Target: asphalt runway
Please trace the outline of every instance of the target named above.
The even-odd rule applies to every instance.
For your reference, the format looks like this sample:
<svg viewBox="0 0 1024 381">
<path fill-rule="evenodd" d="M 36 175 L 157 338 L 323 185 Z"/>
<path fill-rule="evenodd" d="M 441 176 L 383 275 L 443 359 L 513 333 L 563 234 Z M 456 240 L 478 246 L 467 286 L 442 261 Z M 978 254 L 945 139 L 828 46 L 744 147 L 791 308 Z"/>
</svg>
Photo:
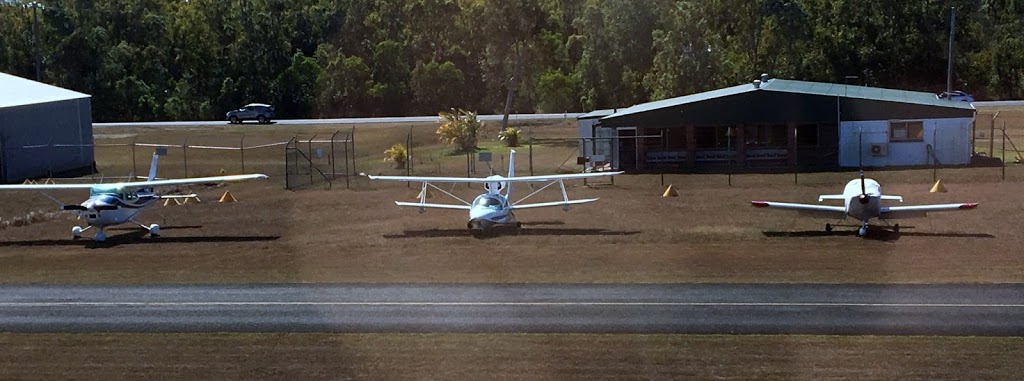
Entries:
<svg viewBox="0 0 1024 381">
<path fill-rule="evenodd" d="M 1024 284 L 972 285 L 684 284 L 375 284 L 254 284 L 248 285 L 0 285 L 0 331 L 13 332 L 363 332 L 558 333 L 807 334 L 874 335 L 953 335 L 1024 336 Z"/>
</svg>

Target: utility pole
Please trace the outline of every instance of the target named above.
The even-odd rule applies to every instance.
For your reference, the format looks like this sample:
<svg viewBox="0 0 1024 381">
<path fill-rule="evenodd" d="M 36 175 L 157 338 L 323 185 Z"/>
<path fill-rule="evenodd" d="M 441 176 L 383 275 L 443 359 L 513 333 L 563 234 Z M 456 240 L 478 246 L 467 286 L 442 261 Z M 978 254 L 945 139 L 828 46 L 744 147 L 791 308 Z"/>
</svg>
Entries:
<svg viewBox="0 0 1024 381">
<path fill-rule="evenodd" d="M 36 82 L 42 82 L 41 73 L 41 63 L 39 43 L 39 38 L 37 14 L 37 10 L 41 7 L 45 9 L 43 5 L 36 1 L 33 1 L 25 5 L 27 7 L 31 7 L 33 16 L 33 42 L 35 49 L 35 60 Z"/>
<path fill-rule="evenodd" d="M 951 7 L 951 16 L 950 27 L 949 40 L 948 53 L 947 80 L 946 92 L 948 93 L 952 92 L 952 77 L 953 55 L 954 38 L 956 18 L 956 14 L 955 7 Z"/>
</svg>

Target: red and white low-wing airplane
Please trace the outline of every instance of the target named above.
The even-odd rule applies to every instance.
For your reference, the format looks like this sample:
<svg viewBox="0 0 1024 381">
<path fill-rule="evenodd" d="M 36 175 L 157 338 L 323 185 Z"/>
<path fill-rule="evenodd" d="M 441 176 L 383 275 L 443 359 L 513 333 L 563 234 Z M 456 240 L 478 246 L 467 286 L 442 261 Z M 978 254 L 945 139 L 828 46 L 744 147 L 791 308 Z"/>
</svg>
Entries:
<svg viewBox="0 0 1024 381">
<path fill-rule="evenodd" d="M 750 201 L 754 207 L 786 209 L 799 211 L 799 213 L 828 218 L 843 219 L 849 216 L 862 222 L 857 234 L 862 237 L 867 235 L 870 219 L 875 218 L 882 220 L 894 220 L 926 217 L 929 212 L 972 210 L 977 207 L 979 203 L 961 203 L 906 206 L 883 206 L 881 201 L 886 200 L 903 201 L 902 196 L 882 195 L 879 184 L 876 180 L 864 178 L 863 169 L 859 179 L 854 179 L 847 184 L 842 194 L 819 196 L 819 202 L 826 200 L 843 200 L 844 206 L 839 206 L 787 203 L 764 201 Z M 833 225 L 828 223 L 824 226 L 826 231 L 832 231 Z M 891 226 L 894 232 L 899 232 L 899 223 Z"/>
<path fill-rule="evenodd" d="M 422 182 L 419 202 L 395 202 L 397 206 L 416 207 L 422 213 L 427 208 L 466 210 L 470 214 L 466 227 L 482 232 L 494 226 L 520 226 L 512 211 L 531 208 L 552 207 L 561 207 L 568 212 L 571 205 L 595 202 L 598 198 L 573 200 L 568 197 L 563 180 L 580 179 L 618 175 L 624 172 L 603 172 L 555 175 L 525 176 L 516 177 L 514 171 L 515 150 L 509 154 L 509 170 L 508 177 L 494 175 L 484 178 L 443 177 L 393 176 L 367 176 L 373 180 L 386 180 L 416 182 Z M 437 186 L 432 183 L 481 183 L 487 192 L 476 197 L 472 202 L 468 202 Z M 562 201 L 531 203 L 522 202 L 543 190 L 556 184 L 561 188 Z M 516 201 L 511 201 L 512 184 L 534 182 L 548 182 L 544 186 Z M 428 186 L 461 202 L 457 204 L 426 203 Z"/>
<path fill-rule="evenodd" d="M 24 190 L 43 191 L 44 195 L 60 205 L 61 210 L 77 212 L 80 218 L 88 224 L 85 228 L 78 226 L 72 227 L 72 237 L 76 239 L 81 237 L 82 232 L 94 227 L 98 229 L 94 237 L 95 241 L 105 241 L 104 227 L 132 222 L 147 230 L 153 238 L 159 235 L 159 224 L 143 225 L 134 219 L 143 209 L 154 204 L 160 199 L 195 197 L 195 195 L 170 195 L 157 193 L 153 188 L 197 184 L 204 184 L 268 178 L 263 174 L 252 174 L 191 178 L 156 180 L 157 163 L 159 155 L 154 153 L 148 178 L 144 181 L 117 183 L 79 184 L 38 184 L 0 185 L 0 190 Z M 44 191 L 66 190 L 69 189 L 90 189 L 90 197 L 80 204 L 64 204 Z"/>
</svg>

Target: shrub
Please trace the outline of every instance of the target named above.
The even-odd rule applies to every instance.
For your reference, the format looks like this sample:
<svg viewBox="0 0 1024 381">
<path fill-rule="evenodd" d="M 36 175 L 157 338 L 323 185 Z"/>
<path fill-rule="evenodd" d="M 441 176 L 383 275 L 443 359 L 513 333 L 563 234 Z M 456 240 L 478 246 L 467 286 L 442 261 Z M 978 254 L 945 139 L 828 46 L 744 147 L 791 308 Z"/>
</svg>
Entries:
<svg viewBox="0 0 1024 381">
<path fill-rule="evenodd" d="M 408 158 L 408 152 L 405 146 L 400 143 L 396 143 L 383 153 L 385 153 L 385 162 L 394 162 L 397 169 L 404 169 Z"/>
<path fill-rule="evenodd" d="M 521 129 L 510 127 L 508 127 L 502 131 L 498 134 L 500 140 L 505 142 L 506 146 L 511 147 L 518 147 L 520 139 L 521 133 Z"/>
<path fill-rule="evenodd" d="M 484 128 L 484 124 L 478 120 L 476 113 L 458 109 L 451 109 L 451 112 L 440 112 L 439 116 L 442 120 L 441 124 L 436 133 L 438 134 L 442 142 L 453 146 L 457 152 L 470 152 L 476 150 L 477 136 L 480 131 Z"/>
</svg>

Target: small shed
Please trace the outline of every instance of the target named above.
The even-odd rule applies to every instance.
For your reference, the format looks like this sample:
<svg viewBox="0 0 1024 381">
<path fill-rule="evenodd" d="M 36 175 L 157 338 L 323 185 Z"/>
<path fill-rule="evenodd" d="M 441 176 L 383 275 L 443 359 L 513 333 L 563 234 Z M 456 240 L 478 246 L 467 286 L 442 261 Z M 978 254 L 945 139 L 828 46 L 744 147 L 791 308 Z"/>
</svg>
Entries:
<svg viewBox="0 0 1024 381">
<path fill-rule="evenodd" d="M 52 177 L 58 174 L 80 171 L 87 171 L 93 168 L 94 158 L 90 95 L 84 94 L 7 74 L 0 72 L 0 182 L 7 183 L 19 182 L 28 178 Z"/>
<path fill-rule="evenodd" d="M 710 171 L 792 169 L 827 170 L 858 166 L 860 161 L 871 167 L 969 164 L 971 154 L 971 128 L 975 112 L 970 103 L 939 99 L 932 93 L 826 83 L 773 79 L 764 76 L 752 83 L 632 106 L 600 119 L 597 130 L 610 129 L 618 139 L 618 161 L 612 164 L 619 169 L 639 171 L 668 169 Z"/>
</svg>

